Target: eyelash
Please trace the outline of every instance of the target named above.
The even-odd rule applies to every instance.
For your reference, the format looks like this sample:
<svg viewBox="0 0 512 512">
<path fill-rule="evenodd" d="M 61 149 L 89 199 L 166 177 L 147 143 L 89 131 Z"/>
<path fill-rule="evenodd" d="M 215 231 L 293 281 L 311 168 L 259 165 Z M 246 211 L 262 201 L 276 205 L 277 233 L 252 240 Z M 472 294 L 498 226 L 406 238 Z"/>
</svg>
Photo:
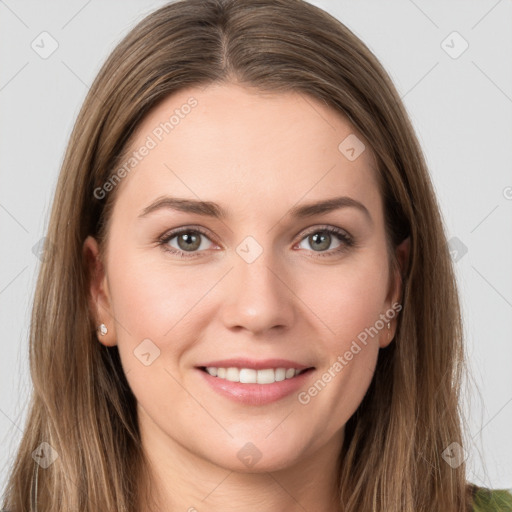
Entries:
<svg viewBox="0 0 512 512">
<path fill-rule="evenodd" d="M 320 226 L 305 233 L 299 241 L 299 243 L 311 235 L 318 233 L 328 233 L 337 236 L 342 243 L 338 248 L 328 251 L 312 251 L 317 253 L 315 257 L 333 257 L 347 250 L 347 249 L 355 246 L 355 242 L 353 238 L 344 231 L 333 226 Z M 164 234 L 158 238 L 158 244 L 165 251 L 184 259 L 194 258 L 200 256 L 202 251 L 191 252 L 187 254 L 185 251 L 180 251 L 167 245 L 169 241 L 183 233 L 200 233 L 210 240 L 209 234 L 204 230 L 197 226 L 189 226 L 191 227 L 180 228 Z"/>
</svg>

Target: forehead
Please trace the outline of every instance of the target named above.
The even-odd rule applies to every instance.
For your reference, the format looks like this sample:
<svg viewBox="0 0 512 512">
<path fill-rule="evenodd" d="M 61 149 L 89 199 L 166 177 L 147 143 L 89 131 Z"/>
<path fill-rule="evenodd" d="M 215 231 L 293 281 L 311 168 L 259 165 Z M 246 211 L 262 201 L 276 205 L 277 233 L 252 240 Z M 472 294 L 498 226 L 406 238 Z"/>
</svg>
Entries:
<svg viewBox="0 0 512 512">
<path fill-rule="evenodd" d="M 312 97 L 298 92 L 268 93 L 231 84 L 216 84 L 203 88 L 183 89 L 163 100 L 149 113 L 138 128 L 122 163 L 128 171 L 118 187 L 119 200 L 123 199 L 133 205 L 147 203 L 164 194 L 216 201 L 239 213 L 294 205 L 302 199 L 307 202 L 345 194 L 365 202 L 369 208 L 381 208 L 374 157 L 364 138 L 342 114 Z"/>
</svg>

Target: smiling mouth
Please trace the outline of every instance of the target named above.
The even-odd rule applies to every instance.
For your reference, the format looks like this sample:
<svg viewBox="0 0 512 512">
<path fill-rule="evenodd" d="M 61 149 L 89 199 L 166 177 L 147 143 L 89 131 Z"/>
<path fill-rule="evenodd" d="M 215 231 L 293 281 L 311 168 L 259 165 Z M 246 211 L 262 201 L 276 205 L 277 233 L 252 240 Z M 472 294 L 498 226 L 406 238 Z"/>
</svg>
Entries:
<svg viewBox="0 0 512 512">
<path fill-rule="evenodd" d="M 214 377 L 231 382 L 235 382 L 245 384 L 271 384 L 295 378 L 295 377 L 313 369 L 313 367 L 302 369 L 277 367 L 279 368 L 256 369 L 250 368 L 224 367 L 200 367 L 201 370 Z"/>
</svg>

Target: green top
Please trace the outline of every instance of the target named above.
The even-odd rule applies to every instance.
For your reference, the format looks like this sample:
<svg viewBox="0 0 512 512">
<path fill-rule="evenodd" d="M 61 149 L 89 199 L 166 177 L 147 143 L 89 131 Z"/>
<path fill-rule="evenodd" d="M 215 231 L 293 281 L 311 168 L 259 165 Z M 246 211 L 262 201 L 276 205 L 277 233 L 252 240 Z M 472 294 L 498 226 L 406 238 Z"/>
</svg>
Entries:
<svg viewBox="0 0 512 512">
<path fill-rule="evenodd" d="M 472 485 L 474 501 L 473 508 L 473 512 L 512 512 L 512 494 L 510 490 L 498 489 L 488 489 L 483 487 L 479 487 Z"/>
</svg>

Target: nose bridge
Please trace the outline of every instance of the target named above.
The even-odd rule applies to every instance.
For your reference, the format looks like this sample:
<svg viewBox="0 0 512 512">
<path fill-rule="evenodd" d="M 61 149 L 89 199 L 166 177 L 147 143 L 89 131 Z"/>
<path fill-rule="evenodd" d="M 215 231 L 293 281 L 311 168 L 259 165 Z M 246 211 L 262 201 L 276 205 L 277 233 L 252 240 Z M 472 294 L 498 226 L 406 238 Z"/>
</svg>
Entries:
<svg viewBox="0 0 512 512">
<path fill-rule="evenodd" d="M 247 237 L 237 246 L 234 263 L 234 268 L 230 275 L 228 297 L 224 305 L 224 321 L 227 326 L 239 326 L 251 331 L 264 331 L 276 326 L 289 326 L 293 319 L 293 295 L 282 281 L 287 281 L 279 257 L 270 245 L 264 246 L 256 241 L 253 237 Z"/>
</svg>

